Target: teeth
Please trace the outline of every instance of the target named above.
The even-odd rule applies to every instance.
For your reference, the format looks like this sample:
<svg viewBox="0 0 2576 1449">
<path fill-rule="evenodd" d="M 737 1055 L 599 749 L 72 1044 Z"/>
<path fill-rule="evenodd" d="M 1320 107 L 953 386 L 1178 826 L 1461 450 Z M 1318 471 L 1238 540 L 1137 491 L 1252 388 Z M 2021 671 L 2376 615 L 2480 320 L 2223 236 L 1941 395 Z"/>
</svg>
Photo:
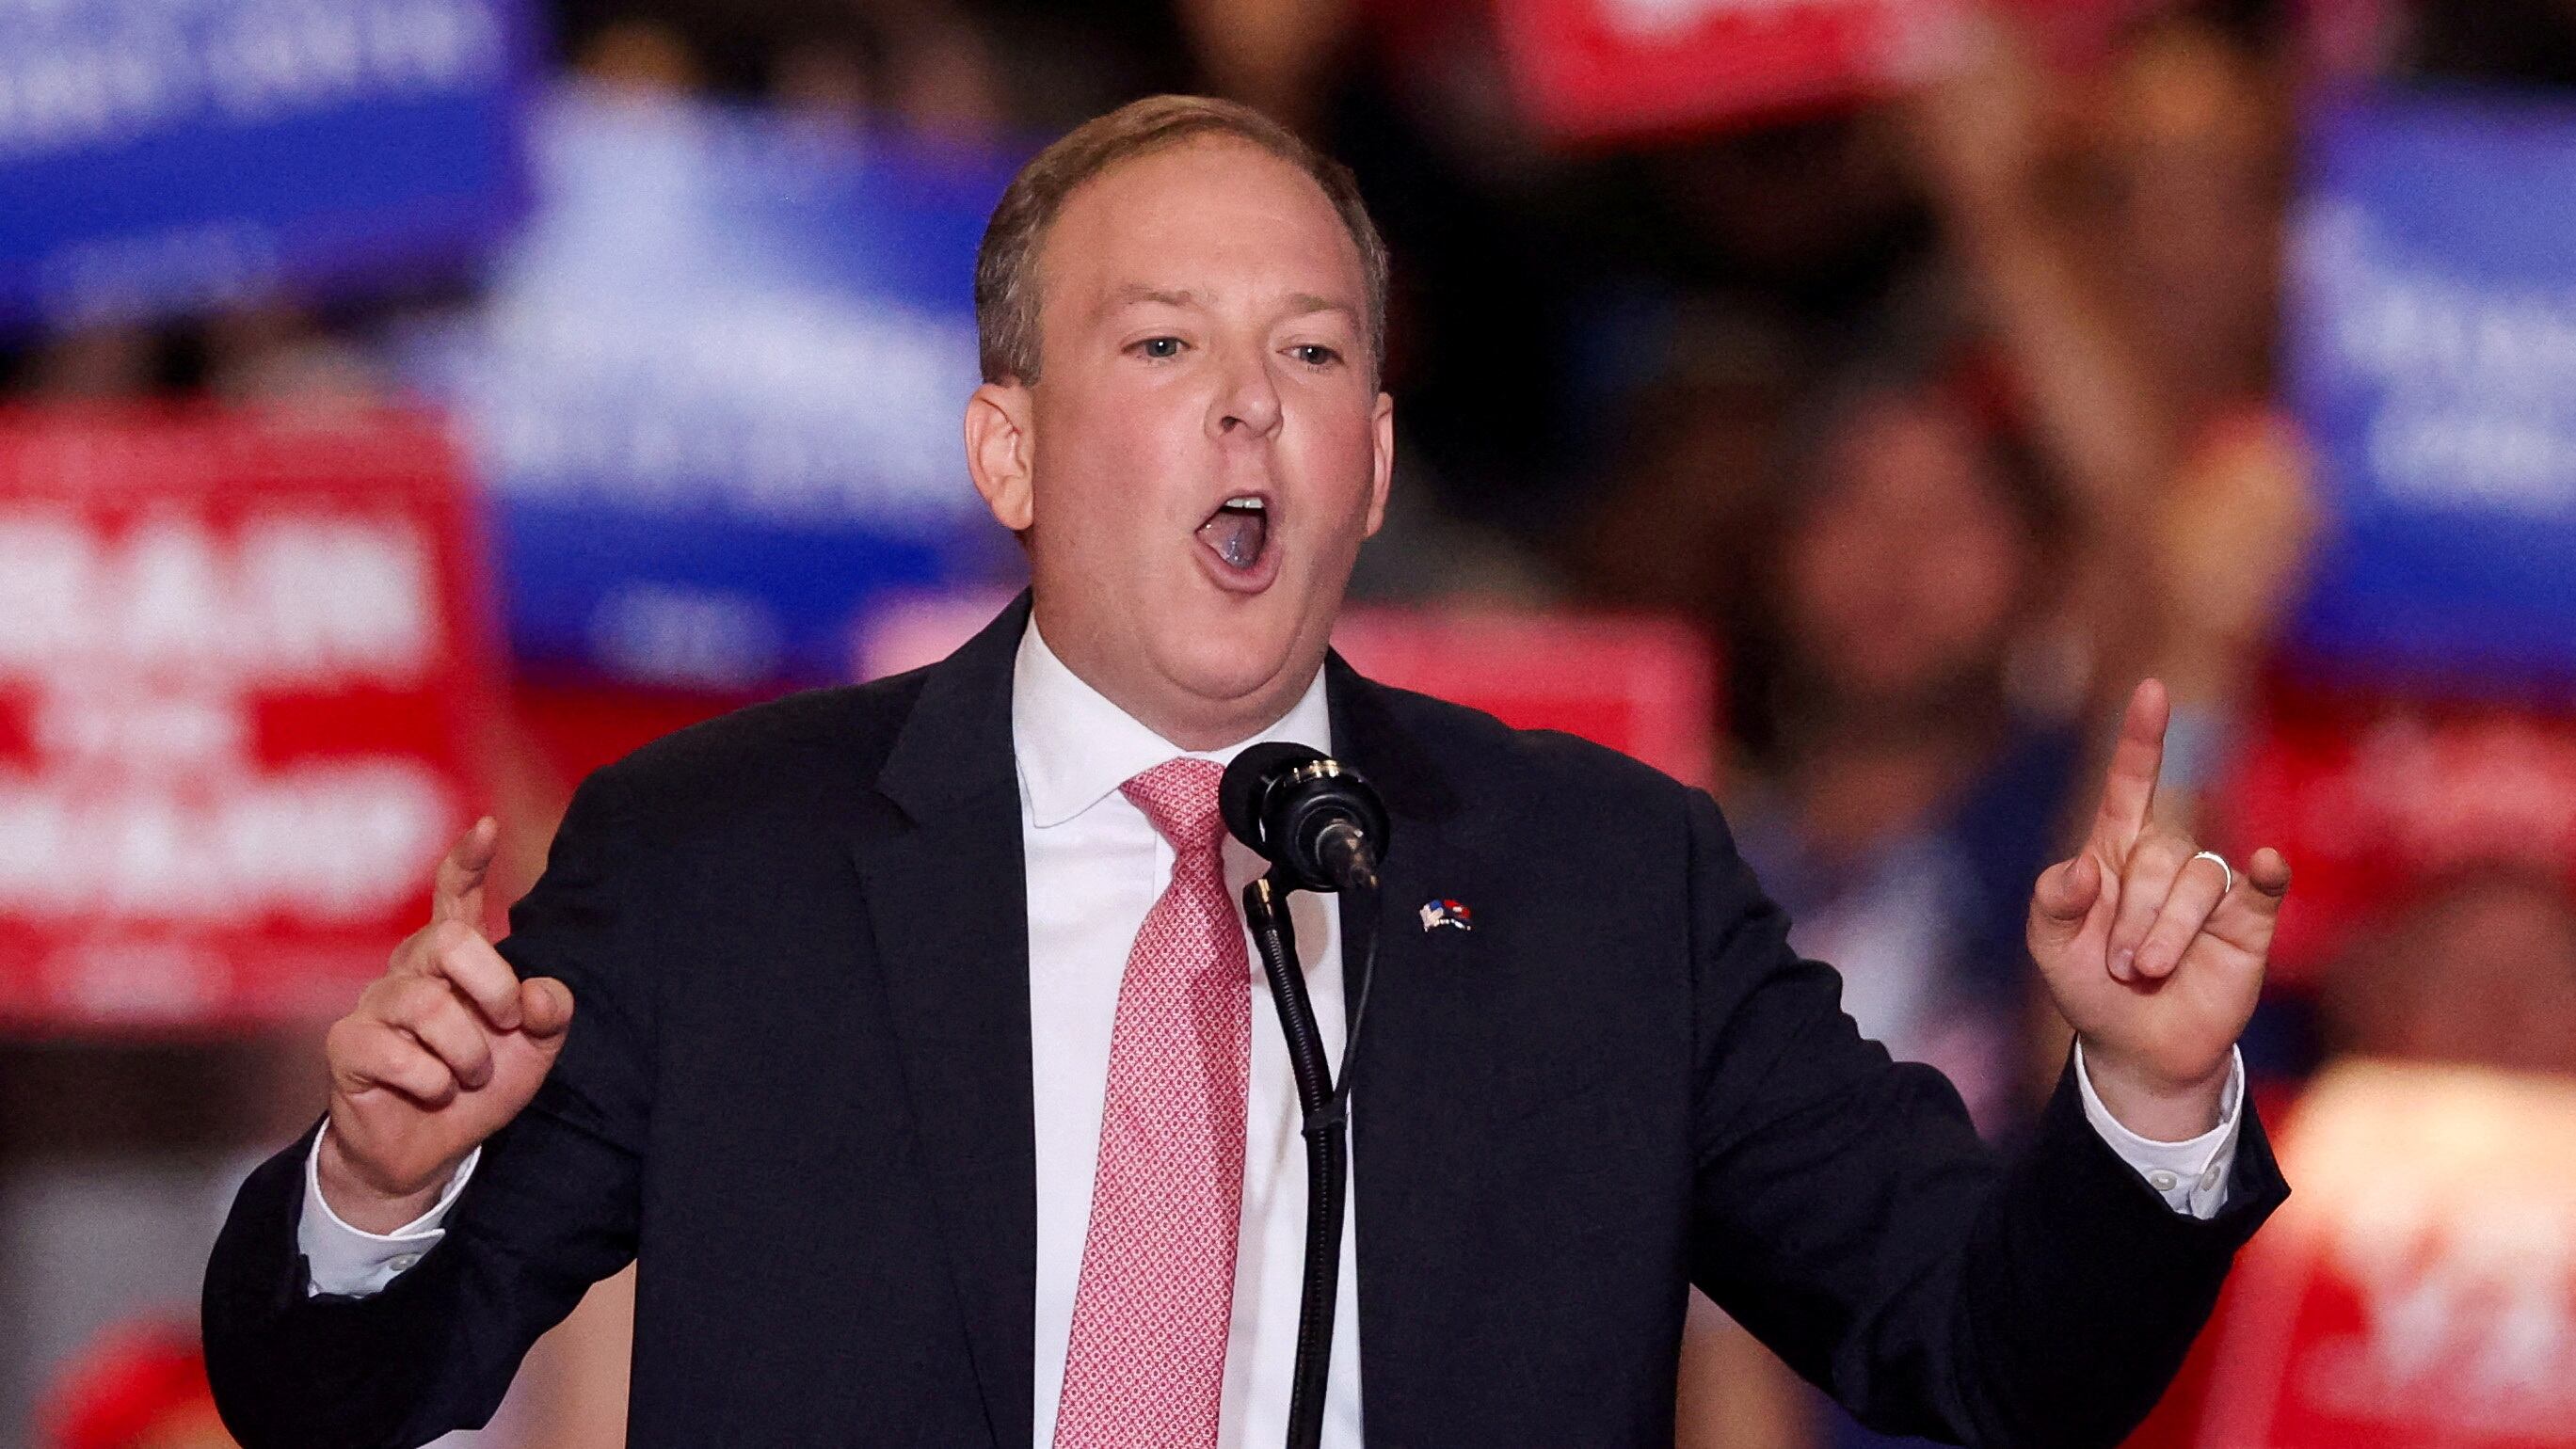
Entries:
<svg viewBox="0 0 2576 1449">
<path fill-rule="evenodd" d="M 1266 506 L 1265 501 L 1258 497 L 1247 496 L 1228 499 L 1223 506 L 1229 508 L 1236 508 L 1254 511 L 1263 511 Z"/>
</svg>

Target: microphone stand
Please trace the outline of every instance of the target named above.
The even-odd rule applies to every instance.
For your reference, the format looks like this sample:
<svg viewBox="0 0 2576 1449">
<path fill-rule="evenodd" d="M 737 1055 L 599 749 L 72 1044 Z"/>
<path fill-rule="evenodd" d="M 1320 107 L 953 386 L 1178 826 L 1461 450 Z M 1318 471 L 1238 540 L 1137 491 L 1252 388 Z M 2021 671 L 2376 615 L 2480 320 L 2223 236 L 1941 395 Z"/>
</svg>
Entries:
<svg viewBox="0 0 2576 1449">
<path fill-rule="evenodd" d="M 1286 1442 L 1290 1449 L 1316 1449 L 1320 1440 L 1339 1277 L 1340 1248 L 1348 1188 L 1348 1105 L 1350 1070 L 1373 968 L 1376 941 L 1374 889 L 1358 918 L 1371 922 L 1344 1050 L 1342 1080 L 1335 1085 L 1296 952 L 1293 927 L 1286 909 L 1287 878 L 1276 868 L 1243 887 L 1243 906 L 1281 1022 L 1300 1105 L 1307 1158 L 1309 1197 L 1304 1271 Z"/>
</svg>

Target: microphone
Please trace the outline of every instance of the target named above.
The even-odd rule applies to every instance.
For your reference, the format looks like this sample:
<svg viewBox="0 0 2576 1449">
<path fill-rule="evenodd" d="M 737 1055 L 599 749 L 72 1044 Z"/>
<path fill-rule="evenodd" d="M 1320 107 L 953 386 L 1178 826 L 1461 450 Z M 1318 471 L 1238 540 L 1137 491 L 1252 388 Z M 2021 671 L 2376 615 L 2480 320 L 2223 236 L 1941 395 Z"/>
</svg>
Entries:
<svg viewBox="0 0 2576 1449">
<path fill-rule="evenodd" d="M 1308 1170 L 1308 1222 L 1287 1438 L 1290 1449 L 1313 1449 L 1320 1443 L 1348 1183 L 1347 1108 L 1352 1060 L 1374 972 L 1377 929 L 1368 923 L 1337 1086 L 1298 961 L 1289 914 L 1282 908 L 1287 891 L 1377 890 L 1378 862 L 1389 835 L 1388 816 L 1375 790 L 1356 772 L 1307 745 L 1270 741 L 1241 751 L 1224 771 L 1219 788 L 1220 812 L 1231 834 L 1272 863 L 1273 871 L 1246 884 L 1242 893 L 1245 917 L 1279 1014 L 1302 1115 Z"/>
<path fill-rule="evenodd" d="M 1377 888 L 1377 868 L 1389 838 L 1389 818 L 1375 790 L 1353 769 L 1304 744 L 1270 741 L 1244 749 L 1227 767 L 1220 784 L 1221 813 L 1231 834 L 1276 866 L 1290 888 L 1322 892 Z"/>
</svg>

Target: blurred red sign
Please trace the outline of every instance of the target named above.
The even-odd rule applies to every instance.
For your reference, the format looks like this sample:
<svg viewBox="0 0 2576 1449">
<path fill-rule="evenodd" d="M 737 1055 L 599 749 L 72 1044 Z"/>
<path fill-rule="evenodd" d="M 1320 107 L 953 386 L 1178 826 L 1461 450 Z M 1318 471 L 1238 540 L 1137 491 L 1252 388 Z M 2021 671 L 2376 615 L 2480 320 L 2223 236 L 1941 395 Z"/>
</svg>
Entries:
<svg viewBox="0 0 2576 1449">
<path fill-rule="evenodd" d="M 1353 666 L 1374 680 L 1485 710 L 1515 727 L 1559 730 L 1620 750 L 1689 784 L 1711 785 L 1717 720 L 1715 663 L 1702 636 L 1682 623 L 1655 617 L 1378 608 L 1346 609 L 1334 631 L 1334 645 Z M 862 632 L 855 663 L 861 677 L 878 677 L 937 661 L 967 639 L 1003 605 L 1000 597 L 940 595 L 907 600 L 879 611 Z"/>
<path fill-rule="evenodd" d="M 1712 655 L 1699 633 L 1675 621 L 1643 616 L 1426 611 L 1379 608 L 1348 611 L 1334 629 L 1334 645 L 1355 668 L 1375 680 L 1481 709 L 1518 728 L 1559 730 L 1622 751 L 1687 783 L 1708 787 L 1714 783 L 1715 678 Z"/>
<path fill-rule="evenodd" d="M 271 414 L 138 410 L 0 417 L 0 1022 L 21 1029 L 195 1027 L 336 1013 L 426 913 L 429 873 L 485 788 L 480 753 L 497 684 L 480 570 L 454 461 L 441 428 L 404 413 Z"/>
<path fill-rule="evenodd" d="M 1853 99 L 1885 88 L 1930 41 L 1929 27 L 1952 19 L 1955 6 L 1891 0 L 1498 0 L 1497 21 L 1509 69 L 1526 106 L 1543 129 L 1568 137 L 1591 138 L 1688 130 L 1769 112 Z"/>
<path fill-rule="evenodd" d="M 2194 1444 L 2213 1449 L 2576 1449 L 2576 1083 L 2434 1068 L 2363 1064 L 2336 1069 L 2310 1089 L 2282 1136 L 2279 1155 L 2296 1193 L 2240 1257 L 2216 1333 L 2208 1397 Z"/>
<path fill-rule="evenodd" d="M 1540 129 L 1569 139 L 1592 140 L 1677 134 L 1885 94 L 1943 64 L 1961 27 L 1980 7 L 1970 0 L 1496 0 L 1496 20 L 1510 79 Z M 2049 49 L 2089 48 L 2104 40 L 2118 16 L 2137 10 L 2141 0 L 2009 0 L 2001 8 L 2015 13 Z"/>
<path fill-rule="evenodd" d="M 2310 982 L 2378 912 L 2404 900 L 2411 887 L 2474 864 L 2505 862 L 2576 872 L 2576 718 L 2410 701 L 2321 704 L 2279 698 L 2242 753 L 2235 780 L 2224 792 L 2224 833 L 2235 849 L 2276 846 L 2292 861 L 2297 884 L 2283 913 L 2272 956 L 2272 980 L 2294 986 Z"/>
</svg>

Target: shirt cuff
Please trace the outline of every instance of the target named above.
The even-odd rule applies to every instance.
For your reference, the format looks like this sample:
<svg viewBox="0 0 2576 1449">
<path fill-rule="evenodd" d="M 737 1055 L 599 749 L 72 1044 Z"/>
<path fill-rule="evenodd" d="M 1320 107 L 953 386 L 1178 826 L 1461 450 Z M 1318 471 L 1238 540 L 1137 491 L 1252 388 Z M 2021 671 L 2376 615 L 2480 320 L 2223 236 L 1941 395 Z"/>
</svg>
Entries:
<svg viewBox="0 0 2576 1449">
<path fill-rule="evenodd" d="M 298 1245 L 308 1264 L 307 1295 L 369 1296 L 380 1291 L 417 1262 L 444 1237 L 443 1222 L 480 1159 L 479 1145 L 460 1164 L 435 1203 L 419 1218 L 390 1234 L 374 1234 L 347 1224 L 331 1209 L 320 1188 L 317 1163 L 327 1120 L 307 1155 L 305 1205 L 298 1224 Z"/>
<path fill-rule="evenodd" d="M 2098 1096 L 2085 1065 L 2081 1040 L 2075 1046 L 2076 1076 L 2086 1117 L 2103 1140 L 2175 1210 L 2204 1220 L 2215 1216 L 2224 1206 L 2240 1128 L 2245 1076 L 2241 1052 L 2232 1048 L 2230 1073 L 2223 1092 L 2219 1124 L 2207 1132 L 2183 1142 L 2166 1142 L 2143 1138 L 2119 1123 Z"/>
</svg>

